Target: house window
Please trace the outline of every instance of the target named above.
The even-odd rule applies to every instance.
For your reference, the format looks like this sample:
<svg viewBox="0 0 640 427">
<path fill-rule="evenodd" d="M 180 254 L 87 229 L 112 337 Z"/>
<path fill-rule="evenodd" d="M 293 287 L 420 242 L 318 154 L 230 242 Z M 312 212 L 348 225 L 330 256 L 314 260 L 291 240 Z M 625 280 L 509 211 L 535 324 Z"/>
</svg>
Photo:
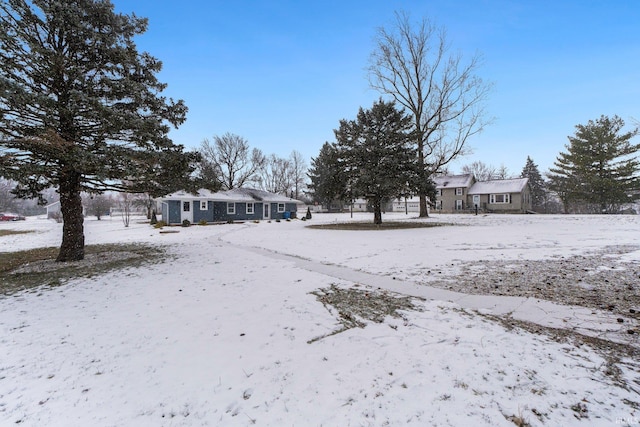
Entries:
<svg viewBox="0 0 640 427">
<path fill-rule="evenodd" d="M 200 210 L 202 211 L 206 211 L 208 207 L 207 206 L 207 201 L 200 201 Z"/>
<path fill-rule="evenodd" d="M 436 195 L 437 197 L 441 197 L 442 195 L 442 189 L 437 189 L 436 191 Z"/>
<path fill-rule="evenodd" d="M 456 200 L 456 210 L 462 210 L 463 208 L 463 200 L 458 200 L 460 199 Z"/>
<path fill-rule="evenodd" d="M 463 195 L 463 188 L 456 188 L 455 193 L 456 196 L 460 196 Z"/>
<path fill-rule="evenodd" d="M 246 213 L 249 214 L 254 214 L 254 203 L 247 203 L 246 206 Z"/>
<path fill-rule="evenodd" d="M 227 203 L 227 214 L 231 215 L 235 214 L 235 203 Z"/>
<path fill-rule="evenodd" d="M 190 212 L 191 204 L 190 202 L 186 201 L 184 202 L 183 203 L 183 212 Z"/>
<path fill-rule="evenodd" d="M 436 209 L 441 210 L 442 208 L 442 201 L 440 200 L 436 200 L 435 207 Z"/>
<path fill-rule="evenodd" d="M 506 204 L 510 203 L 510 195 L 508 194 L 491 194 L 490 197 L 490 203 L 493 204 Z"/>
<path fill-rule="evenodd" d="M 278 203 L 278 205 L 277 212 L 280 213 L 285 212 L 285 204 L 283 203 Z"/>
</svg>

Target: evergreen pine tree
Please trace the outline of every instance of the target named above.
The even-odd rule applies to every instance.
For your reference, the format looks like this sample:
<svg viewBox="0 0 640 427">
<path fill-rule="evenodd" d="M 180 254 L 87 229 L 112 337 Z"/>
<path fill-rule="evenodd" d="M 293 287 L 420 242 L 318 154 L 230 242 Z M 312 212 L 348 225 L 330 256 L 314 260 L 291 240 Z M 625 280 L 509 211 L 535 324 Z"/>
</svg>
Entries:
<svg viewBox="0 0 640 427">
<path fill-rule="evenodd" d="M 546 185 L 539 171 L 538 167 L 531 158 L 528 156 L 524 167 L 521 174 L 521 178 L 528 178 L 528 182 L 531 192 L 532 209 L 536 211 L 543 209 L 546 198 Z"/>
<path fill-rule="evenodd" d="M 311 159 L 311 166 L 307 174 L 311 182 L 308 186 L 313 200 L 329 208 L 334 201 L 343 202 L 348 199 L 345 172 L 343 167 L 339 162 L 338 152 L 335 145 L 327 142 L 324 143 L 317 157 Z"/>
<path fill-rule="evenodd" d="M 549 188 L 556 191 L 565 205 L 565 211 L 582 211 L 604 213 L 617 212 L 622 204 L 628 203 L 638 196 L 637 191 L 640 186 L 640 163 L 637 154 L 640 150 L 640 144 L 632 144 L 631 139 L 639 133 L 637 128 L 621 134 L 625 122 L 615 115 L 612 119 L 604 115 L 595 121 L 591 120 L 585 125 L 576 125 L 575 137 L 570 135 L 566 153 L 561 151 L 549 173 Z"/>
<path fill-rule="evenodd" d="M 162 63 L 146 52 L 138 53 L 133 37 L 146 31 L 147 19 L 115 13 L 113 4 L 108 0 L 12 0 L 0 2 L 0 149 L 0 175 L 17 181 L 16 195 L 26 198 L 40 197 L 48 187 L 58 188 L 64 224 L 62 242 L 57 261 L 74 261 L 84 258 L 84 236 L 81 191 L 97 194 L 109 190 L 125 192 L 145 192 L 155 197 L 183 187 L 197 157 L 186 152 L 168 138 L 169 125 L 178 126 L 184 122 L 187 109 L 182 101 L 168 100 L 160 94 L 167 86 L 156 79 Z"/>
<path fill-rule="evenodd" d="M 360 109 L 355 121 L 341 120 L 339 129 L 335 133 L 341 162 L 346 170 L 350 189 L 354 197 L 365 197 L 374 210 L 374 224 L 382 224 L 381 210 L 383 202 L 407 193 L 410 187 L 416 188 L 419 176 L 415 152 L 410 139 L 412 123 L 411 118 L 402 111 L 397 110 L 394 102 L 379 101 L 369 110 Z"/>
</svg>

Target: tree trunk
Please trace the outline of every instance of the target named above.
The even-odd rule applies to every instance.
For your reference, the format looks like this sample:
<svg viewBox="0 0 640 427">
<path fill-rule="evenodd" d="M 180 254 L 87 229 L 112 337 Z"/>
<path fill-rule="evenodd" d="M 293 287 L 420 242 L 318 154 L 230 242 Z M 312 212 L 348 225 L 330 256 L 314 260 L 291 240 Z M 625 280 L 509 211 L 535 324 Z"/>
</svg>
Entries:
<svg viewBox="0 0 640 427">
<path fill-rule="evenodd" d="M 381 202 L 379 201 L 373 201 L 374 219 L 374 224 L 380 225 L 382 223 Z"/>
<path fill-rule="evenodd" d="M 419 198 L 420 212 L 419 217 L 429 217 L 428 213 L 427 202 L 427 198 L 425 195 L 421 194 Z"/>
<path fill-rule="evenodd" d="M 418 162 L 418 166 L 421 176 L 425 170 L 424 147 L 424 132 L 422 132 L 419 120 L 419 118 L 416 118 L 416 128 L 418 129 L 417 136 Z M 426 196 L 421 190 L 421 194 L 419 194 L 419 218 L 429 217 L 428 212 L 427 205 Z"/>
<path fill-rule="evenodd" d="M 84 247 L 83 212 L 81 195 L 80 176 L 78 172 L 66 170 L 62 172 L 60 180 L 60 204 L 63 221 L 63 238 L 59 253 L 56 262 L 78 261 L 84 259 Z"/>
</svg>

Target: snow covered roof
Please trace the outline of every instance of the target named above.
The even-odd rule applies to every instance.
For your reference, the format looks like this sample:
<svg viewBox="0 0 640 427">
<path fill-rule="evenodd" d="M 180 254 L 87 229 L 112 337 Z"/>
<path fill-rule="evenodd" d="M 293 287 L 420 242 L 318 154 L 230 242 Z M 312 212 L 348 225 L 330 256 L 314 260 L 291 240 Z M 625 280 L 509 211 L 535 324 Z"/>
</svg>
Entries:
<svg viewBox="0 0 640 427">
<path fill-rule="evenodd" d="M 518 178 L 516 179 L 494 180 L 489 181 L 477 182 L 470 188 L 468 194 L 495 194 L 520 193 L 524 189 L 528 182 L 528 178 Z"/>
<path fill-rule="evenodd" d="M 473 174 L 466 174 L 462 175 L 453 175 L 439 176 L 432 178 L 435 184 L 437 189 L 448 188 L 457 188 L 468 187 L 472 184 L 473 180 Z"/>
<path fill-rule="evenodd" d="M 214 193 L 206 189 L 199 189 L 195 194 L 182 190 L 166 195 L 160 199 L 166 200 L 173 199 L 180 199 L 184 200 L 191 199 L 204 199 L 202 198 L 210 199 L 214 199 L 219 200 L 215 196 L 219 193 Z"/>
<path fill-rule="evenodd" d="M 261 190 L 246 188 L 236 188 L 228 191 L 217 193 L 217 195 L 221 193 L 237 201 L 250 201 L 248 202 L 257 201 L 283 202 L 296 203 L 302 203 L 301 201 L 285 196 Z"/>
<path fill-rule="evenodd" d="M 295 203 L 302 204 L 303 202 L 289 197 L 261 190 L 246 188 L 237 188 L 231 190 L 215 192 L 214 193 L 206 189 L 199 189 L 196 194 L 189 193 L 183 190 L 170 194 L 162 198 L 162 200 L 171 200 L 175 199 L 188 200 L 209 200 L 229 202 L 254 202 L 258 201 L 279 202 Z"/>
</svg>

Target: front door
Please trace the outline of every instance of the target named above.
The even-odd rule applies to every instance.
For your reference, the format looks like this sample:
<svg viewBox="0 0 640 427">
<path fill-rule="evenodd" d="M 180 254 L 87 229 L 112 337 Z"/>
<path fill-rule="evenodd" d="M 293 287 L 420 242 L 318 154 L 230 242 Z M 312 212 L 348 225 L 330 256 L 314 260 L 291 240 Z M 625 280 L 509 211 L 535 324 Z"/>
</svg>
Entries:
<svg viewBox="0 0 640 427">
<path fill-rule="evenodd" d="M 270 203 L 263 203 L 263 219 L 270 219 Z"/>
<path fill-rule="evenodd" d="M 193 222 L 193 215 L 192 202 L 190 201 L 182 201 L 181 219 L 182 221 L 187 220 L 191 223 Z"/>
</svg>

